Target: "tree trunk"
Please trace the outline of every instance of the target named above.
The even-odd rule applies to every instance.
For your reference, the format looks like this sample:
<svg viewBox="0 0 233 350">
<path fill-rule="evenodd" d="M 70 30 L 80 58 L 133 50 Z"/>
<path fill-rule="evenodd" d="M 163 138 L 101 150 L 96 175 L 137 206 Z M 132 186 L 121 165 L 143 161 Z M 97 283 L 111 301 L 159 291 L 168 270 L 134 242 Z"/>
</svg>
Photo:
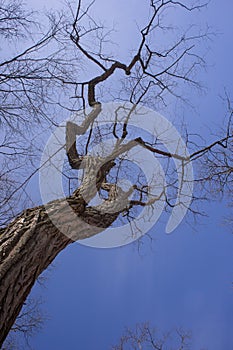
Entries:
<svg viewBox="0 0 233 350">
<path fill-rule="evenodd" d="M 0 272 L 0 322 L 1 326 L 0 343 L 0 348 L 8 334 L 18 315 L 22 307 L 25 300 L 39 275 L 43 272 L 54 259 L 61 250 L 74 241 L 92 236 L 102 231 L 112 223 L 119 214 L 104 214 L 96 208 L 86 206 L 82 197 L 71 197 L 64 199 L 55 201 L 43 206 L 36 207 L 25 211 L 11 223 L 7 227 L 0 230 L 0 257 L 1 261 Z M 69 231 L 69 235 L 63 234 Z"/>
</svg>

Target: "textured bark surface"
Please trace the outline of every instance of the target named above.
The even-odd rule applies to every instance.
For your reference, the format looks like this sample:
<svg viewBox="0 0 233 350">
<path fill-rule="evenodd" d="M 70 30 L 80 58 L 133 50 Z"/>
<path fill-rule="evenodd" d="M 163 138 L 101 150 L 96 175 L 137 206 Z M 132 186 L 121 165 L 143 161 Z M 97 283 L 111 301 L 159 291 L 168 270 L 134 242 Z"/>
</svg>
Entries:
<svg viewBox="0 0 233 350">
<path fill-rule="evenodd" d="M 72 123 L 67 124 L 67 138 L 66 143 L 68 160 L 73 169 L 79 169 L 83 164 L 84 174 L 81 185 L 70 197 L 51 202 L 45 205 L 26 210 L 5 228 L 0 230 L 0 321 L 1 327 L 0 342 L 1 346 L 15 321 L 30 291 L 39 275 L 47 268 L 61 250 L 74 241 L 88 238 L 101 232 L 111 225 L 116 219 L 129 205 L 128 198 L 132 192 L 133 188 L 126 192 L 122 191 L 116 184 L 106 183 L 106 175 L 115 164 L 114 160 L 120 153 L 116 152 L 105 159 L 78 155 L 76 148 L 76 135 L 83 134 L 89 125 L 98 115 L 101 110 L 101 106 L 97 104 L 82 125 L 78 126 Z M 108 192 L 108 197 L 100 205 L 93 207 L 87 205 L 101 188 Z"/>
<path fill-rule="evenodd" d="M 0 230 L 0 257 L 1 261 L 0 270 L 0 322 L 1 326 L 0 343 L 0 348 L 21 309 L 25 300 L 29 293 L 37 278 L 48 266 L 54 259 L 61 250 L 74 241 L 92 236 L 100 232 L 110 225 L 116 218 L 119 214 L 105 214 L 97 208 L 87 207 L 82 197 L 72 196 L 65 199 L 55 201 L 50 203 L 45 206 L 41 206 L 26 210 L 5 228 Z M 109 203 L 105 203 L 105 208 Z M 63 233 L 68 233 L 68 237 Z"/>
</svg>

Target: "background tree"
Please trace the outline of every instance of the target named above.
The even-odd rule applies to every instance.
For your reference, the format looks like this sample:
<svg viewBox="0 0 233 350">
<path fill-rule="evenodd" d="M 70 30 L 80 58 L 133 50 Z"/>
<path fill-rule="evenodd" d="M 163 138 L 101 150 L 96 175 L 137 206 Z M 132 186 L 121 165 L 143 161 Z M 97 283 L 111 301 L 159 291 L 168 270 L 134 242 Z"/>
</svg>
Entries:
<svg viewBox="0 0 233 350">
<path fill-rule="evenodd" d="M 171 349 L 182 349 L 186 350 L 191 349 L 191 341 L 192 337 L 190 332 L 185 331 L 181 329 L 178 329 L 167 332 L 162 333 L 157 329 L 153 327 L 148 323 L 144 323 L 140 324 L 137 324 L 134 329 L 127 328 L 124 334 L 121 338 L 118 345 L 112 347 L 112 350 L 125 350 L 136 349 L 140 350 L 145 349 L 154 349 L 158 350 Z"/>
<path fill-rule="evenodd" d="M 161 22 L 161 16 L 174 5 L 183 10 L 192 11 L 199 10 L 203 5 L 188 6 L 181 2 L 173 1 L 150 1 L 150 18 L 141 30 L 138 46 L 127 62 L 123 62 L 114 55 L 106 54 L 110 43 L 106 39 L 109 33 L 88 14 L 90 7 L 83 8 L 80 0 L 75 11 L 69 3 L 71 17 L 67 18 L 64 13 L 50 14 L 47 19 L 49 28 L 45 34 L 41 35 L 42 30 L 36 21 L 31 19 L 33 14 L 25 12 L 19 2 L 14 9 L 15 2 L 1 2 L 2 15 L 18 21 L 17 30 L 10 26 L 1 30 L 5 39 L 27 35 L 27 40 L 33 42 L 26 49 L 17 48 L 18 52 L 10 57 L 4 57 L 1 64 L 2 122 L 3 127 L 1 151 L 4 158 L 2 174 L 3 208 L 0 243 L 1 247 L 1 323 L 3 327 L 1 342 L 5 339 L 36 279 L 47 267 L 61 250 L 74 241 L 89 237 L 106 229 L 123 213 L 129 218 L 134 216 L 135 207 L 152 206 L 159 198 L 148 200 L 149 192 L 138 180 L 128 191 L 124 191 L 116 185 L 116 172 L 111 171 L 115 168 L 121 169 L 121 156 L 136 146 L 142 147 L 155 154 L 159 154 L 169 163 L 170 158 L 180 158 L 179 154 L 172 154 L 161 148 L 157 139 L 147 140 L 141 135 L 137 135 L 127 142 L 127 132 L 131 136 L 127 120 L 121 125 L 112 125 L 109 132 L 115 137 L 115 147 L 106 157 L 91 157 L 86 155 L 89 149 L 106 137 L 106 130 L 92 127 L 80 150 L 77 149 L 76 136 L 83 136 L 97 119 L 101 110 L 101 103 L 111 98 L 130 102 L 136 106 L 140 103 L 154 107 L 166 102 L 166 93 L 181 98 L 180 90 L 187 84 L 199 86 L 194 79 L 196 67 L 203 64 L 203 59 L 194 52 L 194 42 L 206 36 L 202 34 L 194 35 L 191 29 L 165 48 L 154 47 L 152 39 L 155 34 L 159 36 L 163 34 L 165 29 Z M 65 198 L 25 210 L 13 220 L 13 218 L 28 202 L 26 187 L 29 181 L 38 170 L 35 164 L 41 149 L 38 125 L 41 131 L 54 126 L 64 114 L 76 111 L 82 108 L 86 109 L 87 105 L 92 108 L 80 125 L 67 123 L 67 138 L 66 147 L 69 164 L 72 169 L 79 170 L 85 163 L 84 176 L 80 185 Z M 193 151 L 191 158 L 198 159 L 216 146 L 225 149 L 225 142 L 232 138 L 230 125 L 221 140 L 211 145 Z M 103 94 L 101 87 L 107 90 L 107 83 L 119 73 L 123 73 L 124 77 L 120 76 L 120 87 Z M 171 171 L 170 182 L 171 198 L 166 198 L 167 209 L 172 208 L 174 192 L 178 188 Z M 89 204 L 98 192 L 102 193 L 103 203 L 95 207 Z M 60 232 L 50 219 L 52 217 L 60 225 L 70 231 L 67 236 Z M 23 31 L 29 22 L 35 27 L 35 36 Z M 80 220 L 77 232 L 77 222 L 70 219 L 70 206 Z M 81 71 L 86 69 L 92 71 L 87 78 Z M 25 172 L 25 162 L 30 165 L 31 172 L 28 177 L 28 166 Z M 180 162 L 190 161 L 182 156 Z M 129 201 L 129 197 L 133 192 L 135 197 Z M 12 14 L 17 13 L 17 20 Z M 126 199 L 127 206 L 122 205 Z M 36 125 L 36 130 L 30 127 Z M 53 118 L 56 113 L 59 117 Z"/>
<path fill-rule="evenodd" d="M 42 328 L 44 321 L 45 323 L 46 317 L 42 312 L 40 307 L 42 303 L 42 300 L 38 298 L 37 299 L 33 299 L 29 297 L 25 303 L 22 309 L 10 331 L 2 349 L 11 350 L 23 348 L 27 347 L 30 348 L 29 342 L 31 337 Z M 21 334 L 24 337 L 20 337 Z M 19 339 L 21 340 L 19 343 Z"/>
</svg>

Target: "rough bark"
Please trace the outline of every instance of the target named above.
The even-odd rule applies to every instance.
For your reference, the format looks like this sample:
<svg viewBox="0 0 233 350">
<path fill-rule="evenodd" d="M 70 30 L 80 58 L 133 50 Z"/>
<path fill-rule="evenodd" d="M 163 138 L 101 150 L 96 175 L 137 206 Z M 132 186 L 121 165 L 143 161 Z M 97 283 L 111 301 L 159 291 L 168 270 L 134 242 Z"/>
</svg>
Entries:
<svg viewBox="0 0 233 350">
<path fill-rule="evenodd" d="M 84 175 L 81 186 L 69 197 L 51 202 L 44 206 L 40 206 L 26 210 L 5 228 L 0 230 L 0 322 L 1 326 L 0 347 L 8 334 L 37 278 L 55 258 L 59 252 L 72 242 L 90 237 L 101 232 L 112 224 L 121 212 L 129 206 L 128 197 L 132 193 L 133 188 L 126 192 L 122 191 L 116 184 L 110 184 L 106 182 L 106 176 L 111 169 L 115 165 L 114 160 L 119 152 L 113 154 L 106 158 L 102 158 L 78 155 L 76 148 L 76 135 L 84 134 L 89 125 L 98 115 L 101 110 L 101 104 L 95 104 L 93 110 L 80 126 L 67 122 L 67 138 L 66 143 L 68 160 L 73 169 L 85 168 Z M 102 187 L 108 194 L 108 199 L 96 207 L 88 206 L 90 201 Z"/>
<path fill-rule="evenodd" d="M 86 238 L 96 234 L 108 227 L 116 218 L 118 214 L 104 214 L 97 208 L 91 207 L 87 207 L 82 197 L 76 195 L 68 198 L 52 202 L 45 206 L 41 206 L 26 210 L 5 228 L 0 230 L 0 257 L 1 261 L 0 270 L 0 322 L 1 326 L 0 343 L 0 348 L 4 341 L 23 305 L 24 302 L 39 275 L 43 272 L 54 259 L 60 251 L 75 240 Z M 64 234 L 67 230 L 68 237 Z"/>
</svg>

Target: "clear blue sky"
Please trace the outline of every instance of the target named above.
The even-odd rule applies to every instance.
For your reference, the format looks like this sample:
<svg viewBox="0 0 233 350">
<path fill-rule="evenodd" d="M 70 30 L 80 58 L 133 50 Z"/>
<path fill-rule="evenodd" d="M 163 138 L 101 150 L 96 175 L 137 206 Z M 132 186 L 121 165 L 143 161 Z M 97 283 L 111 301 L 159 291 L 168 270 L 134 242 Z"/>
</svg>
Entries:
<svg viewBox="0 0 233 350">
<path fill-rule="evenodd" d="M 233 291 L 232 287 L 233 275 L 233 244 L 230 229 L 223 225 L 221 220 L 225 212 L 224 203 L 210 203 L 205 208 L 210 217 L 199 218 L 193 228 L 183 223 L 170 235 L 165 235 L 165 222 L 157 223 L 150 233 L 154 239 L 152 243 L 146 239 L 142 251 L 138 253 L 136 245 L 130 245 L 119 248 L 103 250 L 86 247 L 76 243 L 69 247 L 59 255 L 46 283 L 46 288 L 35 286 L 32 295 L 41 295 L 45 302 L 43 306 L 50 318 L 46 323 L 42 331 L 31 340 L 34 350 L 95 349 L 109 349 L 111 345 L 117 343 L 125 326 L 133 326 L 137 323 L 147 321 L 164 331 L 180 326 L 193 332 L 193 349 L 229 350 L 233 348 Z M 187 124 L 192 130 L 196 127 L 208 126 L 214 131 L 226 110 L 218 97 L 225 87 L 232 93 L 233 63 L 233 50 L 232 46 L 233 28 L 232 23 L 233 3 L 229 0 L 222 1 L 211 1 L 208 8 L 197 20 L 213 26 L 213 30 L 222 34 L 212 38 L 212 42 L 208 43 L 210 49 L 207 56 L 210 66 L 205 73 L 200 74 L 200 78 L 208 89 L 206 95 L 197 96 L 190 92 L 190 98 L 193 105 L 197 106 L 196 113 L 187 108 L 183 113 Z M 110 1 L 106 8 L 104 0 L 95 0 L 101 4 L 101 11 L 97 14 L 105 19 L 110 17 L 126 27 L 127 18 L 131 12 L 132 24 L 135 16 L 140 23 L 140 10 L 137 4 L 142 1 Z M 129 37 L 122 37 L 121 50 L 127 47 Z M 55 6 L 58 2 L 54 0 L 50 5 Z M 174 22 L 178 27 L 181 23 Z"/>
</svg>

